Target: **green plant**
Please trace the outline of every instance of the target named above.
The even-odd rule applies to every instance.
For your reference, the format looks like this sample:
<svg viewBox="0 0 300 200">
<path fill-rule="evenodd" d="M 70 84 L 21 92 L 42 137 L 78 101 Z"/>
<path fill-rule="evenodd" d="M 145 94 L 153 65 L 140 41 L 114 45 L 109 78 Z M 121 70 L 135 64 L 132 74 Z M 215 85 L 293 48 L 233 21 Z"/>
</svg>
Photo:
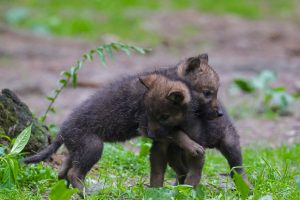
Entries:
<svg viewBox="0 0 300 200">
<path fill-rule="evenodd" d="M 231 199 L 242 199 L 239 190 L 235 188 L 232 179 L 228 176 L 221 176 L 220 173 L 229 173 L 228 162 L 218 152 L 211 150 L 206 150 L 206 160 L 200 184 L 195 190 L 190 190 L 189 187 L 173 187 L 175 173 L 165 178 L 165 188 L 149 188 L 145 185 L 149 184 L 149 161 L 147 156 L 145 157 L 138 156 L 125 148 L 119 144 L 107 144 L 104 149 L 103 158 L 87 176 L 87 188 L 94 191 L 85 198 L 89 200 L 110 199 L 167 199 L 175 199 L 183 195 L 188 199 L 214 199 L 218 200 Z M 300 199 L 300 193 L 298 187 L 299 181 L 300 143 L 287 146 L 270 147 L 244 146 L 243 149 L 244 165 L 250 182 L 253 186 L 253 196 L 247 199 L 262 199 L 267 198 L 276 200 L 287 199 Z M 48 198 L 53 185 L 57 184 L 56 173 L 57 170 L 45 163 L 36 165 L 21 165 L 19 172 L 20 177 L 19 187 L 5 190 L 0 190 L 0 199 L 7 200 L 38 200 Z M 94 190 L 95 185 L 99 185 L 102 187 Z M 172 171 L 168 168 L 168 174 Z"/>
<path fill-rule="evenodd" d="M 77 188 L 75 189 L 71 189 L 67 188 L 64 180 L 61 180 L 57 182 L 52 188 L 49 196 L 50 200 L 67 200 L 71 199 L 72 195 L 77 194 L 79 190 Z"/>
<path fill-rule="evenodd" d="M 19 165 L 18 158 L 20 157 L 21 153 L 25 146 L 27 144 L 30 137 L 31 131 L 31 125 L 30 125 L 21 132 L 15 140 L 12 140 L 11 145 L 13 142 L 13 145 L 9 152 L 10 153 L 5 153 L 5 151 L 2 147 L 2 151 L 0 157 L 0 173 L 2 178 L 1 183 L 1 188 L 11 188 L 18 185 L 17 177 L 19 172 Z"/>
<path fill-rule="evenodd" d="M 247 184 L 243 178 L 244 177 L 240 174 L 238 174 L 233 168 L 234 173 L 234 177 L 233 178 L 236 185 L 236 189 L 238 190 L 240 194 L 242 199 L 244 200 L 245 199 L 249 196 L 250 192 L 250 188 L 248 184 Z"/>
<path fill-rule="evenodd" d="M 49 112 L 55 112 L 53 105 L 55 101 L 58 97 L 61 92 L 66 88 L 69 82 L 72 82 L 74 89 L 77 85 L 77 79 L 78 73 L 83 66 L 83 64 L 87 61 L 92 61 L 95 54 L 97 54 L 101 60 L 102 64 L 106 65 L 106 61 L 105 57 L 106 53 L 111 58 L 113 58 L 113 51 L 121 51 L 125 52 L 129 57 L 132 51 L 142 54 L 144 54 L 152 50 L 139 47 L 118 42 L 113 42 L 111 43 L 102 45 L 97 48 L 90 50 L 88 53 L 84 54 L 82 58 L 76 62 L 76 64 L 66 71 L 62 71 L 61 74 L 62 78 L 60 78 L 58 82 L 59 86 L 53 91 L 53 95 L 51 96 L 47 96 L 47 100 L 50 101 L 50 102 L 45 112 L 41 118 L 42 123 L 43 121 L 44 123 L 46 119 Z"/>
<path fill-rule="evenodd" d="M 274 113 L 281 114 L 285 112 L 290 104 L 298 97 L 298 93 L 292 94 L 287 91 L 284 86 L 274 87 L 270 85 L 271 82 L 276 80 L 276 76 L 273 72 L 268 70 L 263 70 L 259 75 L 249 79 L 240 78 L 233 81 L 234 84 L 238 89 L 246 94 L 250 94 L 258 100 L 258 107 L 261 111 L 261 109 L 265 112 L 269 112 L 269 111 Z"/>
</svg>

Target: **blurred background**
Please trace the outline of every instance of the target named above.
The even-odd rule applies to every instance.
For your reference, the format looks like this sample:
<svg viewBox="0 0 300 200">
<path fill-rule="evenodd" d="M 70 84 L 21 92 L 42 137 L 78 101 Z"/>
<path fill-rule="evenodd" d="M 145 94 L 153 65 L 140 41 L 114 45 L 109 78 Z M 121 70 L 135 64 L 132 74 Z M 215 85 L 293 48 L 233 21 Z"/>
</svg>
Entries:
<svg viewBox="0 0 300 200">
<path fill-rule="evenodd" d="M 100 86 L 121 76 L 173 65 L 184 58 L 206 52 L 209 56 L 209 61 L 221 77 L 220 97 L 234 120 L 241 136 L 242 144 L 248 144 L 259 143 L 271 145 L 294 142 L 300 138 L 300 111 L 299 106 L 300 78 L 300 2 L 296 0 L 203 0 L 199 1 L 185 0 L 151 0 L 121 0 L 117 1 L 105 0 L 91 0 L 87 1 L 71 0 L 0 0 L 0 88 L 9 88 L 16 92 L 37 116 L 41 116 L 45 111 L 49 102 L 45 99 L 57 85 L 61 71 L 69 69 L 85 53 L 101 44 L 117 41 L 153 49 L 149 55 L 133 55 L 129 57 L 123 53 L 118 54 L 104 66 L 97 58 L 92 62 L 87 62 L 79 74 L 77 88 L 68 87 L 59 97 L 55 105 L 57 113 L 49 116 L 46 122 L 59 124 L 73 108 Z"/>
</svg>

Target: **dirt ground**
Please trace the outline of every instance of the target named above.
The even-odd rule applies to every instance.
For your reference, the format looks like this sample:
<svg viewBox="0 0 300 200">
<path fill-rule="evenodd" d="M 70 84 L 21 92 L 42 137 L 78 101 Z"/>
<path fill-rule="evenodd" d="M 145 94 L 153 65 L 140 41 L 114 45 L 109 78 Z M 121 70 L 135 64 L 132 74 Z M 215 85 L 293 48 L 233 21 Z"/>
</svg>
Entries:
<svg viewBox="0 0 300 200">
<path fill-rule="evenodd" d="M 86 65 L 79 75 L 79 87 L 75 90 L 70 87 L 63 92 L 56 103 L 57 114 L 49 116 L 48 121 L 60 124 L 72 108 L 93 92 L 99 86 L 118 77 L 143 71 L 171 65 L 176 63 L 183 58 L 205 52 L 209 54 L 211 64 L 220 75 L 222 83 L 220 96 L 226 107 L 233 109 L 237 98 L 229 94 L 229 87 L 234 77 L 254 75 L 264 69 L 271 69 L 277 73 L 279 83 L 285 85 L 291 90 L 300 90 L 300 24 L 284 21 L 271 21 L 267 20 L 253 21 L 230 16 L 217 16 L 202 14 L 191 10 L 186 11 L 153 15 L 144 23 L 144 27 L 159 34 L 163 40 L 161 44 L 153 48 L 153 52 L 146 56 L 136 56 L 128 57 L 123 54 L 117 55 L 115 60 L 108 63 L 108 67 L 102 66 L 98 60 Z M 97 45 L 106 42 L 107 38 L 101 38 L 97 41 L 92 43 L 83 40 L 66 38 L 34 35 L 28 32 L 14 29 L 1 25 L 0 30 L 0 88 L 9 88 L 16 92 L 23 101 L 27 103 L 33 112 L 38 116 L 42 115 L 48 103 L 45 98 L 56 86 L 60 71 L 68 69 L 86 52 Z M 299 141 L 300 137 L 300 115 L 299 102 L 293 106 L 294 116 L 280 118 L 275 120 L 248 118 L 234 121 L 241 136 L 242 144 L 263 144 L 274 145 Z"/>
</svg>

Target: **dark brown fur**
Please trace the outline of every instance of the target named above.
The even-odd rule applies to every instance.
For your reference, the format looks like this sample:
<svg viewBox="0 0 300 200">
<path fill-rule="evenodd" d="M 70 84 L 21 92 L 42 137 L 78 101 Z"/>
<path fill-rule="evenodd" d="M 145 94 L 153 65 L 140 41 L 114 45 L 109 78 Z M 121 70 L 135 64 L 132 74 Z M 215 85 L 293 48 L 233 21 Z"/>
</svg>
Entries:
<svg viewBox="0 0 300 200">
<path fill-rule="evenodd" d="M 146 115 L 145 119 L 146 124 L 144 126 L 142 131 L 144 135 L 155 138 L 165 142 L 172 142 L 176 144 L 187 151 L 191 156 L 199 156 L 203 154 L 203 148 L 188 137 L 185 133 L 181 131 L 177 131 L 180 124 L 184 122 L 186 113 L 191 100 L 190 92 L 187 86 L 183 82 L 179 81 L 174 81 L 167 78 L 161 75 L 157 74 L 151 74 L 140 77 L 140 80 L 142 83 L 148 90 L 144 96 L 144 102 Z M 157 132 L 160 137 L 159 138 L 155 137 Z M 141 125 L 139 129 L 142 129 Z"/>
<path fill-rule="evenodd" d="M 182 129 L 181 125 L 185 123 L 186 118 L 191 100 L 189 89 L 182 81 L 173 81 L 157 74 L 153 74 L 140 79 L 149 91 L 145 95 L 144 99 L 145 109 L 147 116 L 147 122 L 146 126 L 148 131 L 148 136 L 155 137 L 156 141 L 154 143 L 156 151 L 151 151 L 151 167 L 150 186 L 154 187 L 157 186 L 161 186 L 163 182 L 164 172 L 166 166 L 167 154 L 167 148 L 170 143 L 173 142 L 187 151 L 187 156 L 191 161 L 188 166 L 190 170 L 189 175 L 194 178 L 190 180 L 187 179 L 187 184 L 194 184 L 197 175 L 201 166 L 199 162 L 203 156 L 203 147 L 198 145 L 192 140 L 182 131 L 179 131 Z M 192 149 L 198 149 L 199 153 L 192 153 Z M 178 152 L 181 152 L 180 148 Z"/>
<path fill-rule="evenodd" d="M 69 156 L 66 157 L 61 170 L 59 174 L 59 178 L 63 178 L 70 182 L 73 186 L 82 190 L 84 179 L 87 173 L 98 160 L 101 156 L 103 148 L 103 142 L 115 142 L 124 141 L 139 136 L 138 127 L 146 123 L 143 102 L 143 96 L 146 91 L 145 87 L 141 84 L 137 75 L 118 81 L 101 89 L 75 109 L 63 123 L 59 133 L 51 145 L 37 154 L 24 159 L 24 163 L 32 163 L 47 159 L 52 154 L 64 143 L 69 152 Z M 154 72 L 160 74 L 170 77 L 175 77 L 174 79 L 185 79 L 179 78 L 180 73 L 178 71 L 181 67 L 176 66 L 171 68 Z M 179 64 L 186 67 L 186 70 L 181 70 L 184 76 L 194 72 L 192 64 L 188 59 Z M 214 116 L 218 114 L 218 108 L 214 107 L 202 112 L 203 116 Z M 201 95 L 202 90 L 195 85 L 195 89 L 193 93 Z M 206 103 L 199 101 L 199 104 Z M 146 73 L 145 75 L 152 73 Z"/>
<path fill-rule="evenodd" d="M 51 145 L 37 154 L 24 159 L 24 163 L 31 163 L 38 162 L 45 159 L 55 152 L 63 143 L 68 150 L 69 154 L 65 159 L 59 174 L 59 179 L 65 179 L 75 187 L 83 191 L 83 184 L 86 174 L 96 162 L 100 159 L 103 148 L 103 142 L 113 142 L 124 141 L 139 136 L 138 129 L 142 125 L 145 120 L 145 110 L 143 104 L 143 95 L 149 91 L 141 83 L 138 76 L 134 76 L 114 83 L 106 87 L 101 89 L 75 109 L 63 123 L 59 133 Z M 192 145 L 188 145 L 185 150 L 190 151 L 195 154 L 201 153 L 202 148 L 197 144 Z M 169 89 L 170 98 L 176 97 L 177 92 L 176 88 L 166 85 L 161 85 Z M 157 79 L 155 84 L 161 84 L 161 79 Z M 189 97 L 188 92 L 186 87 L 184 95 Z M 153 94 L 159 99 L 161 92 L 157 95 Z M 144 77 L 151 76 L 151 74 L 142 76 Z M 188 98 L 184 101 L 190 101 Z M 175 96 L 172 95 L 174 92 Z"/>
<path fill-rule="evenodd" d="M 188 109 L 192 109 L 191 98 L 188 88 L 183 82 L 177 81 L 173 81 L 160 75 L 154 74 L 141 79 L 142 81 L 149 90 L 145 95 L 144 101 L 148 124 L 146 126 L 148 129 L 148 136 L 159 136 L 164 138 L 165 136 L 175 138 L 175 142 L 188 149 L 195 144 L 182 130 L 186 129 L 190 131 L 194 131 L 192 136 L 197 140 L 198 128 L 197 130 L 186 127 L 181 127 L 186 125 L 186 119 L 190 113 L 194 115 L 192 110 L 188 111 Z M 155 147 L 151 153 L 150 160 L 151 158 L 151 167 L 150 186 L 155 187 L 162 186 L 165 168 L 168 157 L 167 152 L 168 146 L 172 140 L 161 139 L 154 142 Z M 193 185 L 197 185 L 200 179 L 201 167 L 202 167 L 201 163 L 203 156 L 203 149 L 201 146 L 201 154 L 194 155 L 189 152 L 191 151 L 184 152 L 188 162 L 188 175 L 185 181 L 186 184 Z M 197 123 L 192 125 L 199 125 Z M 216 91 L 219 88 L 215 88 Z M 180 148 L 178 152 L 181 152 Z"/>
</svg>

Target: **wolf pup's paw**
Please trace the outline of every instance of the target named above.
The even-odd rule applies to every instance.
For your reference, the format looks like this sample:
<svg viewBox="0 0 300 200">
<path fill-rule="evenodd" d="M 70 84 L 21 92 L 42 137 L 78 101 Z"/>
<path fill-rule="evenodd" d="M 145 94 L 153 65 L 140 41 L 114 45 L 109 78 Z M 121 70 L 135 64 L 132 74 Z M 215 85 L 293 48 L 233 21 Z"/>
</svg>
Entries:
<svg viewBox="0 0 300 200">
<path fill-rule="evenodd" d="M 201 145 L 194 143 L 195 144 L 191 144 L 188 149 L 189 153 L 194 157 L 201 156 L 204 154 L 205 150 Z"/>
</svg>

